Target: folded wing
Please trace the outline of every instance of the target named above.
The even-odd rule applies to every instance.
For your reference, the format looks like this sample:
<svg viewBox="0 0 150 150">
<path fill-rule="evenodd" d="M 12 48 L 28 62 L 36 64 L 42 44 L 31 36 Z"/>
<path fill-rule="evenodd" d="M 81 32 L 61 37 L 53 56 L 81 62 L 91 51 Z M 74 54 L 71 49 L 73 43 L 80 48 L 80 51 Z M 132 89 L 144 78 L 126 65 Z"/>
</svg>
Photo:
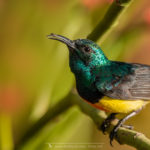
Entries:
<svg viewBox="0 0 150 150">
<path fill-rule="evenodd" d="M 105 82 L 101 82 L 101 79 L 98 80 L 100 81 L 96 83 L 97 88 L 99 91 L 104 93 L 104 95 L 105 95 L 112 98 L 126 100 L 140 100 L 138 99 L 146 100 L 150 100 L 150 66 L 139 64 L 135 64 L 119 63 L 119 65 L 117 65 L 117 67 L 115 71 L 111 71 L 111 78 Z M 127 67 L 124 66 L 126 65 Z"/>
</svg>

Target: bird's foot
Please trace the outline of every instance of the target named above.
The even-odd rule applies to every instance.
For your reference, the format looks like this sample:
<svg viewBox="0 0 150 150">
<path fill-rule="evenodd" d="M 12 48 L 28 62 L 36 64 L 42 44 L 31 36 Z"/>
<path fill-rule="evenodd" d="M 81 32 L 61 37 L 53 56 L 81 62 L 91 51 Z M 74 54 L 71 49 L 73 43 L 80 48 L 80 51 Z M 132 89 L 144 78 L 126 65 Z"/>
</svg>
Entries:
<svg viewBox="0 0 150 150">
<path fill-rule="evenodd" d="M 110 121 L 106 119 L 106 121 L 105 119 L 101 126 L 101 129 L 102 131 L 104 135 L 107 129 L 110 125 Z"/>
<path fill-rule="evenodd" d="M 133 126 L 125 125 L 124 126 L 125 121 L 134 116 L 142 109 L 138 109 L 140 110 L 134 111 L 132 112 L 122 119 L 118 121 L 117 125 L 114 127 L 109 136 L 110 140 L 110 145 L 113 146 L 112 143 L 112 142 L 114 138 L 115 137 L 116 137 L 118 129 L 120 128 L 118 127 L 123 127 L 129 129 L 133 129 Z M 115 115 L 118 113 L 113 113 L 109 115 L 107 119 L 106 117 L 106 119 L 103 123 L 101 127 L 101 128 L 104 134 L 106 130 L 110 125 L 111 123 L 115 118 Z"/>
<path fill-rule="evenodd" d="M 118 128 L 121 126 L 117 124 L 110 133 L 109 137 L 110 139 L 110 145 L 113 146 L 112 142 L 117 133 L 118 129 Z"/>
<path fill-rule="evenodd" d="M 110 145 L 113 146 L 112 143 L 113 140 L 117 134 L 117 132 L 119 128 L 119 127 L 123 127 L 131 130 L 133 129 L 133 126 L 127 125 L 122 124 L 124 123 L 124 119 L 120 119 L 122 120 L 119 120 L 118 124 L 114 127 L 109 136 L 110 140 Z"/>
<path fill-rule="evenodd" d="M 109 137 L 110 139 L 110 145 L 113 146 L 112 143 L 113 140 L 117 134 L 117 132 L 119 128 L 119 127 L 124 126 L 123 124 L 126 119 L 127 118 L 124 118 L 120 120 L 119 121 L 117 124 L 110 133 Z M 127 126 L 126 125 L 126 127 L 127 127 Z"/>
<path fill-rule="evenodd" d="M 115 127 L 114 127 L 109 136 L 110 140 L 110 145 L 113 146 L 112 143 L 113 140 L 116 135 L 119 128 L 120 127 L 124 127 L 130 129 L 134 128 L 132 126 L 124 125 L 124 122 L 130 118 L 136 115 L 141 109 L 140 107 L 140 109 L 132 112 L 122 119 L 120 120 L 119 121 Z"/>
<path fill-rule="evenodd" d="M 132 130 L 134 127 L 132 125 L 128 125 L 122 124 L 121 127 Z"/>
<path fill-rule="evenodd" d="M 115 118 L 116 113 L 113 113 L 109 115 L 104 121 L 101 126 L 101 129 L 103 133 L 104 135 L 107 129 L 108 129 L 111 123 L 111 120 L 112 122 Z"/>
</svg>

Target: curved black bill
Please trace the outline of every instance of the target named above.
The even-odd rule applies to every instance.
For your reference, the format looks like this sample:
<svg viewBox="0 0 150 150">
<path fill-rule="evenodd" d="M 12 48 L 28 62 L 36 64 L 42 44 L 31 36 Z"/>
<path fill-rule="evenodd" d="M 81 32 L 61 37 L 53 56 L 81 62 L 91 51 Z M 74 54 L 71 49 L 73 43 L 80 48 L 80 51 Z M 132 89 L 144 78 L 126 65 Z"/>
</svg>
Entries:
<svg viewBox="0 0 150 150">
<path fill-rule="evenodd" d="M 46 37 L 48 37 L 48 39 L 51 39 L 59 41 L 64 43 L 68 46 L 74 49 L 75 49 L 75 43 L 71 40 L 63 36 L 59 35 L 57 35 L 52 33 Z"/>
</svg>

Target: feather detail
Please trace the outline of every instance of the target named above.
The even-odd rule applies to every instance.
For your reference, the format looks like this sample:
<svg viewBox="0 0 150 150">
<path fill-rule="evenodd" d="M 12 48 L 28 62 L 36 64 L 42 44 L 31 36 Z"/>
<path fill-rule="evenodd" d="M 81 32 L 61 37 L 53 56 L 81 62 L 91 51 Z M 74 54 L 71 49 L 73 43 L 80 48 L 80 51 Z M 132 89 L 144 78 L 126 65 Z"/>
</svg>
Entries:
<svg viewBox="0 0 150 150">
<path fill-rule="evenodd" d="M 115 99 L 130 100 L 140 100 L 138 99 L 146 100 L 150 100 L 150 66 L 139 64 L 119 63 L 119 65 L 118 66 L 118 62 L 115 62 L 116 69 L 112 68 L 114 69 L 109 72 L 114 78 L 109 78 L 111 79 L 103 82 L 102 83 L 100 78 L 99 77 L 99 82 L 96 83 L 96 85 L 99 91 L 102 92 L 107 96 Z M 101 86 L 104 85 L 103 87 Z"/>
</svg>

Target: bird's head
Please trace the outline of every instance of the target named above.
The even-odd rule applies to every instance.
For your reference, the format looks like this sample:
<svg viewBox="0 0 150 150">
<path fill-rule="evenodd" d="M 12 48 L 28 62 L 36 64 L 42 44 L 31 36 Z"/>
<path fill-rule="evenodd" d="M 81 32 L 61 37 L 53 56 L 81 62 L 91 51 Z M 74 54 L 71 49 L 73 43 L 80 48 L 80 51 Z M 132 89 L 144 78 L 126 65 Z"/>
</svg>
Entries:
<svg viewBox="0 0 150 150">
<path fill-rule="evenodd" d="M 66 44 L 68 47 L 70 55 L 70 59 L 77 62 L 79 61 L 86 65 L 87 66 L 92 66 L 103 65 L 108 62 L 108 60 L 101 49 L 97 44 L 92 41 L 87 39 L 83 39 L 71 40 L 67 38 L 60 35 L 52 34 L 51 34 L 47 36 L 49 37 L 47 38 L 57 40 L 61 42 Z"/>
</svg>

